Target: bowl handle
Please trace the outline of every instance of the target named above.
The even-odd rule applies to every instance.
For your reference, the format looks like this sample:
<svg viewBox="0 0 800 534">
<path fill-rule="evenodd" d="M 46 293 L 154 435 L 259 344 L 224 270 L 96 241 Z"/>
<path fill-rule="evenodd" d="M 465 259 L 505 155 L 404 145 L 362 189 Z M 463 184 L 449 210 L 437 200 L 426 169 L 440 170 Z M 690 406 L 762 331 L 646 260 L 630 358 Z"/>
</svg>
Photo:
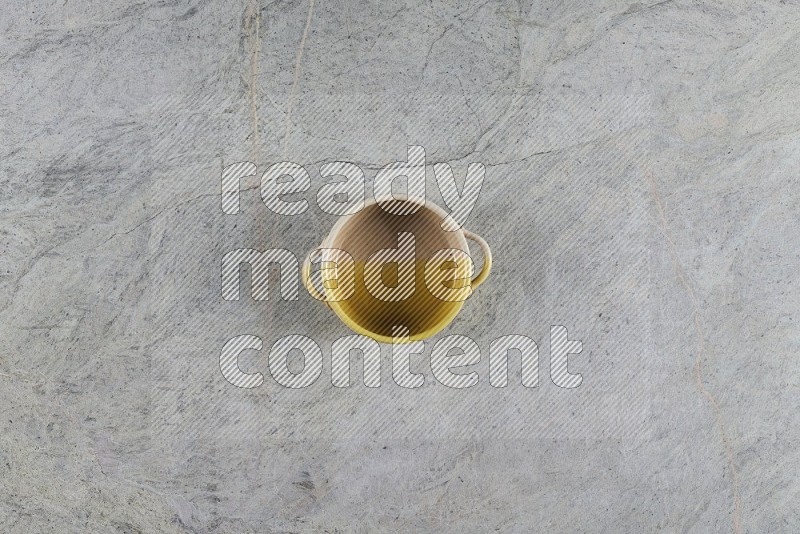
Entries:
<svg viewBox="0 0 800 534">
<path fill-rule="evenodd" d="M 311 250 L 307 255 L 303 263 L 302 268 L 301 275 L 303 279 L 303 282 L 310 295 L 317 300 L 325 302 L 327 298 L 318 292 L 311 279 L 311 256 L 319 247 L 316 248 Z"/>
<path fill-rule="evenodd" d="M 492 264 L 492 253 L 486 241 L 481 237 L 465 229 L 463 229 L 466 238 L 475 241 L 482 249 L 484 257 L 483 265 L 481 270 L 471 283 L 473 289 L 477 288 L 488 276 L 491 270 Z"/>
</svg>

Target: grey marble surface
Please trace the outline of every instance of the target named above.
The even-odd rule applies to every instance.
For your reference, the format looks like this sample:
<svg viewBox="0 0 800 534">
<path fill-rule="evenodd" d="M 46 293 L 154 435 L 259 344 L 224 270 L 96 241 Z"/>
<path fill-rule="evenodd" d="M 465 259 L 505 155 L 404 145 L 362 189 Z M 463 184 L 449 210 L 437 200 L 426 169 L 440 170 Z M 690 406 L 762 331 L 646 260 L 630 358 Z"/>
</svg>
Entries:
<svg viewBox="0 0 800 534">
<path fill-rule="evenodd" d="M 798 327 L 800 247 L 800 6 L 795 2 L 550 2 L 373 2 L 337 1 L 163 2 L 7 1 L 0 15 L 0 528 L 10 532 L 489 532 L 800 532 L 800 331 Z M 495 270 L 445 332 L 470 335 L 483 351 L 477 387 L 454 391 L 437 384 L 426 361 L 435 338 L 413 365 L 426 376 L 424 387 L 409 391 L 392 383 L 385 351 L 382 388 L 330 385 L 330 343 L 349 332 L 326 308 L 301 291 L 299 301 L 223 301 L 219 288 L 222 254 L 236 248 L 284 247 L 300 257 L 318 244 L 337 218 L 316 207 L 320 164 L 341 159 L 360 164 L 370 182 L 380 166 L 405 158 L 408 144 L 424 145 L 428 164 L 449 162 L 460 181 L 472 161 L 486 164 L 486 182 L 467 226 L 487 239 L 494 252 Z M 296 332 L 318 342 L 327 360 L 320 380 L 305 390 L 287 390 L 268 377 L 260 388 L 243 390 L 226 383 L 218 368 L 225 341 L 243 333 L 261 337 L 266 350 L 242 355 L 242 367 L 267 372 L 267 351 L 275 339 Z M 239 215 L 224 215 L 220 207 L 220 171 L 231 162 L 253 161 L 260 171 L 282 159 L 301 163 L 313 177 L 306 213 L 278 218 L 258 198 L 258 176 L 244 181 Z M 490 341 L 504 334 L 525 334 L 540 344 L 540 387 L 522 388 L 514 363 L 508 388 L 490 388 L 486 358 Z M 561 390 L 548 379 L 549 327 L 559 323 L 584 344 L 569 366 L 584 377 L 579 389 Z M 441 204 L 430 167 L 427 192 Z"/>
</svg>

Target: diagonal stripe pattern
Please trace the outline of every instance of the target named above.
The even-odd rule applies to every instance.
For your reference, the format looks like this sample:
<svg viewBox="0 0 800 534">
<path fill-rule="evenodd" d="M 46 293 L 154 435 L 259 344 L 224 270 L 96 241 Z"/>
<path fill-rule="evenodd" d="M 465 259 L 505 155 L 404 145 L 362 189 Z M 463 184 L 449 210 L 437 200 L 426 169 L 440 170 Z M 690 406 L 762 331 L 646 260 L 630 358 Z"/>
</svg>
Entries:
<svg viewBox="0 0 800 534">
<path fill-rule="evenodd" d="M 350 375 L 351 363 L 351 357 L 354 351 L 360 352 L 363 359 L 363 373 L 365 387 L 376 388 L 381 386 L 381 348 L 378 342 L 366 336 L 355 334 L 340 338 L 333 342 L 331 350 L 332 385 L 341 388 L 348 387 L 351 383 Z"/>
<path fill-rule="evenodd" d="M 270 249 L 262 252 L 252 249 L 241 248 L 226 253 L 223 258 L 221 279 L 222 295 L 224 300 L 235 301 L 240 299 L 240 268 L 243 263 L 251 265 L 251 292 L 253 299 L 258 301 L 269 299 L 269 265 L 278 264 L 280 268 L 280 291 L 282 299 L 288 301 L 298 300 L 299 294 L 299 268 L 298 261 L 295 255 L 286 249 Z"/>
<path fill-rule="evenodd" d="M 228 382 L 238 387 L 246 389 L 256 388 L 262 385 L 264 381 L 264 376 L 260 373 L 245 373 L 239 368 L 238 361 L 239 354 L 248 349 L 260 351 L 263 345 L 261 339 L 256 336 L 250 335 L 240 335 L 229 340 L 223 347 L 220 358 L 220 369 L 223 375 Z"/>
<path fill-rule="evenodd" d="M 508 364 L 509 352 L 513 350 L 520 353 L 521 382 L 523 386 L 532 388 L 538 386 L 539 375 L 538 370 L 539 361 L 538 356 L 538 346 L 534 340 L 524 335 L 511 334 L 500 337 L 491 341 L 489 355 L 489 380 L 492 387 L 501 388 L 508 386 Z"/>
<path fill-rule="evenodd" d="M 550 373 L 553 383 L 562 388 L 577 388 L 582 382 L 582 374 L 570 374 L 568 370 L 568 355 L 582 352 L 582 341 L 568 340 L 568 335 L 566 327 L 558 325 L 551 327 L 551 366 Z"/>
<path fill-rule="evenodd" d="M 221 183 L 222 192 L 221 197 L 221 205 L 223 213 L 230 215 L 238 214 L 240 210 L 240 200 L 241 178 L 253 176 L 257 173 L 257 168 L 254 163 L 247 161 L 233 163 L 225 167 L 222 174 Z"/>
<path fill-rule="evenodd" d="M 460 374 L 453 373 L 450 369 L 454 367 L 460 367 L 479 363 L 481 358 L 480 350 L 477 343 L 467 336 L 454 334 L 445 337 L 437 341 L 432 350 L 430 358 L 431 369 L 434 376 L 441 384 L 454 389 L 462 389 L 474 386 L 478 383 L 479 377 L 477 371 Z M 460 354 L 448 355 L 452 350 L 456 348 L 460 350 Z"/>
<path fill-rule="evenodd" d="M 322 373 L 323 361 L 322 351 L 316 342 L 304 335 L 293 334 L 279 338 L 272 347 L 269 356 L 269 370 L 275 381 L 282 386 L 292 389 L 300 389 L 308 387 L 316 381 Z M 288 361 L 289 353 L 294 350 L 299 350 L 303 355 L 303 369 L 298 373 L 294 373 L 289 370 Z"/>
<path fill-rule="evenodd" d="M 317 202 L 321 210 L 329 214 L 342 216 L 356 213 L 364 207 L 366 198 L 366 182 L 364 173 L 359 166 L 349 162 L 336 161 L 320 165 L 320 175 L 324 178 L 335 176 L 343 176 L 345 180 L 322 185 L 317 193 Z"/>
<path fill-rule="evenodd" d="M 364 281 L 366 288 L 372 296 L 382 301 L 393 302 L 405 300 L 412 296 L 416 288 L 415 236 L 410 232 L 401 232 L 398 236 L 398 247 L 380 250 L 369 256 L 364 267 Z M 386 285 L 383 280 L 384 267 L 391 262 L 397 265 L 397 285 L 393 287 Z"/>
</svg>

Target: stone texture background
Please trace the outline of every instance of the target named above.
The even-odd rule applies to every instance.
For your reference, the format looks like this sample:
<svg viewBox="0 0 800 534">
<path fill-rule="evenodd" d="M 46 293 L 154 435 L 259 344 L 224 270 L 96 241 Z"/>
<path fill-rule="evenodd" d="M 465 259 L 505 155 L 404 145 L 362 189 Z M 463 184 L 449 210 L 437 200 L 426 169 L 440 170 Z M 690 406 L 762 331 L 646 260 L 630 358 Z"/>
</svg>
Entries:
<svg viewBox="0 0 800 534">
<path fill-rule="evenodd" d="M 800 6 L 796 2 L 592 1 L 362 2 L 358 1 L 122 2 L 13 0 L 0 14 L 0 529 L 12 532 L 407 532 L 596 532 L 800 532 L 799 361 L 800 145 Z M 424 145 L 428 163 L 449 162 L 460 179 L 474 160 L 487 165 L 486 183 L 468 225 L 492 244 L 496 267 L 446 333 L 469 334 L 483 350 L 479 385 L 466 391 L 437 385 L 423 356 L 414 361 L 426 384 L 413 392 L 391 383 L 387 350 L 382 388 L 331 388 L 329 360 L 318 383 L 302 391 L 285 390 L 268 377 L 261 388 L 242 391 L 225 382 L 217 366 L 221 346 L 239 333 L 260 336 L 266 349 L 242 356 L 243 367 L 266 372 L 267 349 L 280 336 L 295 332 L 313 337 L 329 358 L 331 342 L 349 331 L 303 291 L 298 302 L 222 301 L 219 283 L 220 261 L 226 250 L 283 246 L 300 257 L 317 245 L 336 219 L 315 206 L 319 164 L 337 160 L 357 162 L 371 179 L 382 165 L 405 158 L 407 144 Z M 304 164 L 313 177 L 309 211 L 296 217 L 274 217 L 258 199 L 258 177 L 244 183 L 241 214 L 225 216 L 219 207 L 222 166 L 247 159 L 260 169 L 283 159 Z M 523 389 L 513 363 L 507 389 L 489 387 L 487 357 L 490 340 L 508 333 L 529 335 L 540 344 L 540 387 Z M 570 369 L 583 375 L 581 388 L 561 391 L 548 380 L 549 325 L 563 324 L 584 349 L 570 359 Z M 429 168 L 429 198 L 441 203 Z"/>
</svg>

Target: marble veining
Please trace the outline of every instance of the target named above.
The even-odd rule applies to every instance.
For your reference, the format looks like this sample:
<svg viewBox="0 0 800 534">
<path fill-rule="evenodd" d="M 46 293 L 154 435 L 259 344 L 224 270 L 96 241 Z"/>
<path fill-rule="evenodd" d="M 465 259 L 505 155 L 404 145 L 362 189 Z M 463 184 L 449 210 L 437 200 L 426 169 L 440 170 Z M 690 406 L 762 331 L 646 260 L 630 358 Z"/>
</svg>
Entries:
<svg viewBox="0 0 800 534">
<path fill-rule="evenodd" d="M 506 1 L 392 2 L 288 0 L 125 2 L 13 0 L 1 10 L 0 36 L 0 530 L 11 532 L 484 532 L 795 532 L 800 530 L 800 370 L 799 366 L 800 169 L 800 5 L 791 1 Z M 323 163 L 351 161 L 364 171 L 368 192 L 379 169 L 406 156 L 408 144 L 425 147 L 428 198 L 443 204 L 431 166 L 448 162 L 461 185 L 470 162 L 484 163 L 487 177 L 466 226 L 486 238 L 494 253 L 494 272 L 416 363 L 426 382 L 413 391 L 392 383 L 387 351 L 381 388 L 330 385 L 330 343 L 349 332 L 325 307 L 301 291 L 298 301 L 223 300 L 219 266 L 227 250 L 284 247 L 302 260 L 337 220 L 316 205 Z M 320 380 L 304 390 L 287 390 L 268 377 L 260 388 L 241 390 L 226 382 L 218 366 L 222 345 L 242 333 L 261 337 L 265 350 L 243 354 L 239 365 L 267 372 L 268 349 L 281 335 L 302 334 L 316 340 L 327 360 Z M 474 388 L 454 391 L 437 383 L 425 359 L 436 341 L 451 333 L 469 335 L 481 348 L 480 380 Z M 279 160 L 299 163 L 310 173 L 309 208 L 301 215 L 279 217 L 267 210 L 259 195 L 261 173 Z M 489 386 L 487 354 L 492 340 L 506 334 L 527 335 L 540 346 L 540 385 L 525 389 L 512 359 L 508 388 Z M 548 378 L 550 325 L 564 325 L 584 350 L 570 357 L 570 369 L 584 376 L 579 389 L 560 389 Z M 242 160 L 254 163 L 259 173 L 242 181 L 240 214 L 222 213 L 220 179 L 225 166 Z"/>
</svg>

